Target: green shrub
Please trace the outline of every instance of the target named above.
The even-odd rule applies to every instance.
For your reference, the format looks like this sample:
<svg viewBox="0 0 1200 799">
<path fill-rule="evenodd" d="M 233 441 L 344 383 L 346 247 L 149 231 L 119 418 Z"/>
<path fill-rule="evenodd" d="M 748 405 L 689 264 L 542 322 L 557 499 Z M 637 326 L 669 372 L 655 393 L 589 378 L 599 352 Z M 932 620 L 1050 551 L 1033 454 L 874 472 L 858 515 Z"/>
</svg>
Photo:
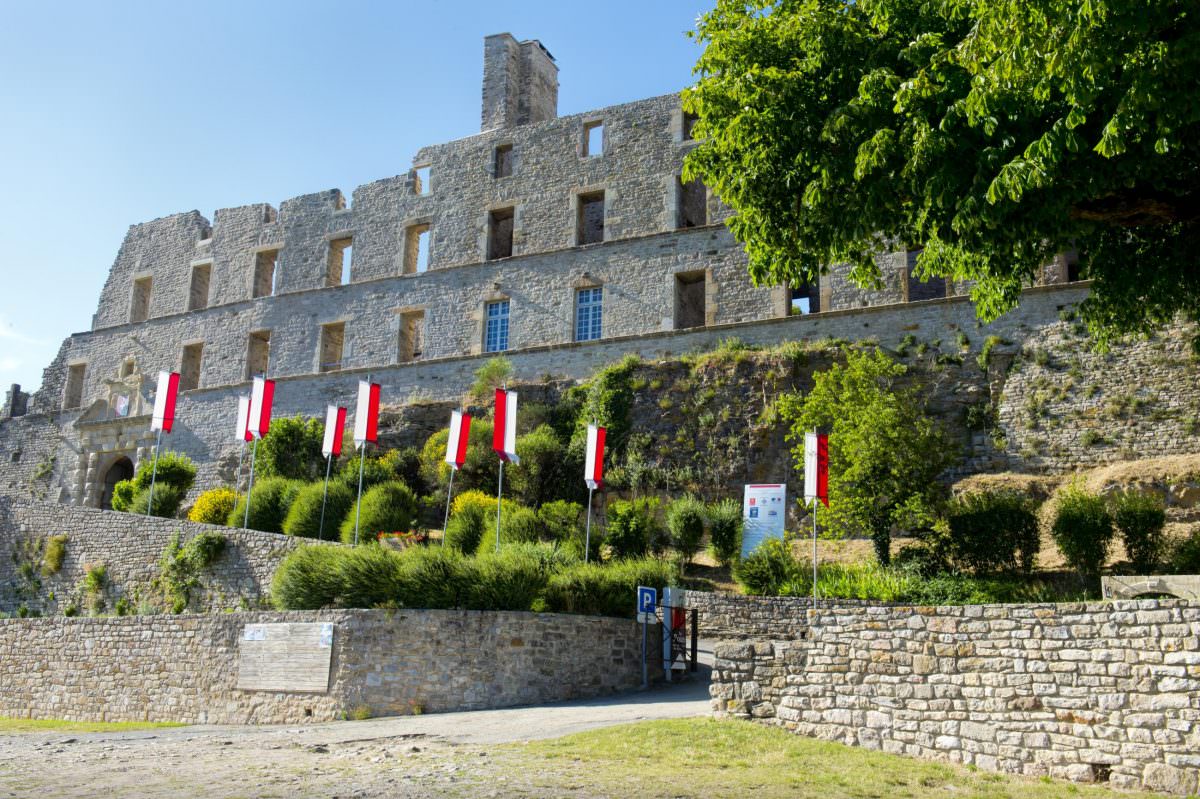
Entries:
<svg viewBox="0 0 1200 799">
<path fill-rule="evenodd" d="M 224 550 L 227 542 L 223 534 L 212 532 L 204 532 L 192 538 L 181 547 L 178 533 L 172 537 L 160 558 L 157 585 L 171 605 L 172 612 L 180 613 L 187 609 L 193 590 L 200 586 L 200 574 L 212 564 Z"/>
<path fill-rule="evenodd" d="M 364 543 L 373 540 L 379 532 L 406 532 L 412 530 L 418 514 L 418 499 L 407 486 L 396 480 L 375 485 L 363 494 L 358 519 L 358 543 Z M 343 543 L 353 543 L 355 539 L 356 514 L 353 504 L 341 524 L 340 535 Z"/>
<path fill-rule="evenodd" d="M 397 603 L 397 599 L 405 595 L 403 558 L 402 554 L 383 547 L 369 546 L 352 548 L 338 563 L 341 591 L 338 602 L 346 607 L 370 608 Z"/>
<path fill-rule="evenodd" d="M 672 545 L 684 558 L 689 563 L 699 549 L 704 534 L 706 514 L 704 504 L 694 496 L 687 495 L 671 503 L 667 510 L 666 519 L 667 526 L 671 534 Z"/>
<path fill-rule="evenodd" d="M 608 505 L 605 544 L 611 548 L 615 558 L 635 558 L 645 556 L 653 540 L 661 537 L 661 528 L 655 516 L 659 501 L 653 499 L 643 498 L 630 501 L 614 500 Z"/>
<path fill-rule="evenodd" d="M 540 520 L 534 511 L 525 507 L 506 502 L 503 506 L 500 529 L 501 535 L 501 545 L 516 543 L 535 543 L 541 539 L 543 530 Z"/>
<path fill-rule="evenodd" d="M 324 511 L 324 530 L 321 529 L 322 505 L 325 494 L 325 483 L 321 481 L 305 485 L 297 493 L 283 522 L 282 531 L 290 536 L 327 540 L 335 540 L 342 523 L 355 504 L 355 493 L 345 483 L 330 481 L 328 488 L 328 496 Z"/>
<path fill-rule="evenodd" d="M 128 512 L 137 489 L 132 480 L 120 481 L 114 485 L 111 502 L 111 506 L 114 511 L 124 512 Z"/>
<path fill-rule="evenodd" d="M 475 579 L 470 596 L 470 607 L 478 609 L 529 611 L 546 586 L 550 573 L 545 561 L 527 546 L 504 547 L 498 552 L 489 552 L 478 557 L 475 564 Z"/>
<path fill-rule="evenodd" d="M 578 557 L 583 558 L 586 534 L 585 508 L 578 503 L 559 500 L 542 506 L 538 512 L 546 538 L 559 544 Z M 591 533 L 591 558 L 597 557 L 599 551 L 601 536 L 599 529 L 594 524 Z"/>
<path fill-rule="evenodd" d="M 185 496 L 187 490 L 171 483 L 161 484 L 156 483 L 153 488 L 153 506 L 151 515 L 163 518 L 174 518 L 177 514 Z M 128 512 L 137 515 L 146 515 L 148 506 L 151 501 L 151 488 L 137 489 L 128 507 Z"/>
<path fill-rule="evenodd" d="M 246 497 L 242 496 L 227 519 L 227 525 L 231 527 L 242 527 L 244 523 L 250 529 L 276 533 L 283 533 L 283 523 L 292 502 L 303 486 L 300 482 L 278 477 L 273 477 L 255 481 L 252 491 L 248 522 L 246 518 Z"/>
<path fill-rule="evenodd" d="M 707 511 L 709 524 L 710 542 L 713 557 L 723 566 L 732 565 L 740 555 L 743 519 L 741 505 L 734 500 L 727 499 L 708 506 Z"/>
<path fill-rule="evenodd" d="M 516 447 L 521 462 L 506 471 L 506 482 L 511 489 L 512 496 L 527 506 L 536 508 L 551 500 L 578 495 L 581 482 L 577 477 L 583 469 L 568 471 L 567 446 L 558 436 L 550 425 L 544 424 L 524 435 L 517 438 Z"/>
<path fill-rule="evenodd" d="M 892 558 L 891 565 L 900 570 L 914 574 L 921 577 L 929 577 L 950 571 L 951 565 L 945 554 L 946 546 L 924 542 L 917 544 L 904 545 Z"/>
<path fill-rule="evenodd" d="M 61 569 L 65 556 L 68 536 L 64 534 L 50 536 L 47 540 L 41 570 L 43 575 L 48 576 L 58 573 Z"/>
<path fill-rule="evenodd" d="M 362 471 L 362 486 L 364 493 L 373 486 L 383 483 L 397 481 L 400 477 L 400 471 L 404 465 L 401 453 L 395 449 L 384 452 L 376 451 L 361 459 Z M 360 457 L 355 454 L 346 456 L 337 469 L 334 479 L 348 486 L 357 494 L 359 483 Z"/>
<path fill-rule="evenodd" d="M 169 450 L 160 453 L 157 459 L 156 474 L 154 470 L 155 459 L 152 454 L 141 462 L 132 481 L 137 489 L 148 488 L 153 477 L 156 486 L 166 484 L 178 486 L 185 495 L 195 482 L 196 466 L 188 456 Z"/>
<path fill-rule="evenodd" d="M 475 553 L 488 530 L 494 530 L 495 518 L 493 501 L 492 512 L 488 512 L 481 503 L 467 503 L 457 512 L 452 515 L 445 531 L 444 538 L 445 545 L 463 553 Z"/>
<path fill-rule="evenodd" d="M 239 494 L 231 488 L 225 487 L 219 487 L 202 493 L 197 499 L 188 514 L 188 519 L 193 522 L 217 525 L 225 525 L 239 498 Z"/>
<path fill-rule="evenodd" d="M 454 484 L 456 493 L 474 490 L 490 493 L 494 498 L 498 477 L 499 460 L 491 449 L 493 429 L 491 421 L 483 419 L 472 419 L 465 462 L 455 476 Z M 442 429 L 432 435 L 421 449 L 419 457 L 419 471 L 424 481 L 432 489 L 444 492 L 449 482 L 450 468 L 444 460 L 449 433 L 447 429 Z M 506 469 L 506 483 L 511 471 Z"/>
<path fill-rule="evenodd" d="M 258 444 L 256 469 L 262 477 L 279 477 L 310 482 L 324 476 L 326 463 L 322 451 L 324 432 L 324 421 L 297 416 L 277 418 L 271 421 L 269 433 Z"/>
<path fill-rule="evenodd" d="M 643 558 L 622 561 L 606 565 L 594 563 L 578 564 L 554 574 L 549 578 L 544 595 L 547 609 L 555 612 L 624 617 L 633 617 L 636 612 L 636 588 L 640 585 L 660 588 L 673 584 L 675 575 L 671 564 L 663 560 L 652 558 Z"/>
<path fill-rule="evenodd" d="M 1088 494 L 1075 485 L 1066 489 L 1060 497 L 1051 532 L 1059 548 L 1069 565 L 1077 571 L 1084 580 L 1090 582 L 1097 579 L 1108 555 L 1114 533 L 1112 518 L 1102 497 Z"/>
<path fill-rule="evenodd" d="M 946 538 L 947 553 L 956 564 L 977 574 L 1020 570 L 1026 573 L 1032 572 L 1040 545 L 1038 523 L 1033 502 L 1016 491 L 996 491 L 967 494 L 949 501 L 946 513 L 948 532 Z"/>
<path fill-rule="evenodd" d="M 1200 530 L 1193 530 L 1190 535 L 1178 538 L 1168 547 L 1168 560 L 1170 574 L 1200 574 Z"/>
<path fill-rule="evenodd" d="M 279 610 L 310 610 L 336 606 L 343 590 L 341 564 L 351 551 L 339 547 L 313 545 L 298 547 L 286 556 L 277 569 L 272 580 L 271 595 L 272 602 Z"/>
<path fill-rule="evenodd" d="M 1127 491 L 1114 496 L 1111 501 L 1111 510 L 1114 526 L 1122 538 L 1127 555 L 1135 571 L 1140 574 L 1152 573 L 1158 566 L 1164 554 L 1165 543 L 1163 534 L 1166 518 L 1164 503 L 1158 496 L 1132 491 Z"/>
<path fill-rule="evenodd" d="M 733 576 L 747 594 L 770 596 L 778 595 L 782 586 L 789 582 L 803 581 L 805 575 L 800 574 L 800 567 L 793 555 L 788 544 L 778 538 L 765 541 L 748 556 L 737 562 L 733 569 Z"/>
<path fill-rule="evenodd" d="M 398 604 L 405 607 L 432 608 L 463 608 L 469 606 L 476 579 L 475 559 L 464 557 L 458 550 L 447 547 L 414 547 L 401 552 L 403 571 L 402 593 L 396 597 Z"/>
</svg>

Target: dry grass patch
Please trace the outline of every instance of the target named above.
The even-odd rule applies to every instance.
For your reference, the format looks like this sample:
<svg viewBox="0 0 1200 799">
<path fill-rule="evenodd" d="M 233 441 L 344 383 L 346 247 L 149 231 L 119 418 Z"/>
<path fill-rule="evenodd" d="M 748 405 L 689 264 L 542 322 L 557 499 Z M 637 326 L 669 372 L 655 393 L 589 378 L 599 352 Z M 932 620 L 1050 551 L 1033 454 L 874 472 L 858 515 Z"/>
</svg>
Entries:
<svg viewBox="0 0 1200 799">
<path fill-rule="evenodd" d="M 86 722 L 51 719 L 23 719 L 0 717 L 0 734 L 51 732 L 69 732 L 86 733 L 117 732 L 148 729 L 180 727 L 185 725 L 175 722 Z"/>
</svg>

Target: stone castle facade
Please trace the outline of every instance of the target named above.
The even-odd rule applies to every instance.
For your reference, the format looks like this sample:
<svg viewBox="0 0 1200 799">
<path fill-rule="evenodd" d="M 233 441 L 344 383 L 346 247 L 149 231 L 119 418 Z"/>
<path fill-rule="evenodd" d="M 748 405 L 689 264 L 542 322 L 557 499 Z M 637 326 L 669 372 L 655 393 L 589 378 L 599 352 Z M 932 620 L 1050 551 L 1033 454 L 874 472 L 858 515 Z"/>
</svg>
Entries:
<svg viewBox="0 0 1200 799">
<path fill-rule="evenodd" d="M 0 485 L 29 486 L 61 501 L 104 507 L 115 480 L 125 477 L 152 445 L 147 418 L 159 369 L 181 373 L 180 427 L 168 444 L 199 461 L 201 486 L 238 445 L 232 433 L 235 401 L 253 375 L 266 373 L 280 381 L 276 413 L 319 415 L 327 402 L 346 402 L 364 373 L 382 382 L 388 404 L 415 398 L 449 399 L 460 394 L 480 360 L 493 352 L 510 352 L 520 376 L 583 376 L 624 352 L 677 353 L 712 340 L 712 332 L 771 340 L 820 334 L 860 338 L 881 332 L 845 316 L 865 307 L 952 302 L 965 287 L 913 280 L 913 252 L 881 255 L 885 288 L 868 291 L 851 284 L 837 267 L 819 286 L 755 287 L 748 278 L 745 252 L 722 224 L 730 211 L 702 185 L 681 179 L 684 156 L 696 143 L 678 94 L 651 98 L 565 117 L 557 116 L 558 67 L 543 44 L 502 34 L 486 37 L 480 133 L 421 149 L 406 173 L 360 186 L 348 197 L 336 188 L 269 204 L 219 209 L 210 221 L 195 210 L 131 226 L 111 267 L 90 330 L 69 336 L 32 398 L 14 386 L 4 407 Z M 1045 284 L 1066 284 L 1072 273 L 1062 259 L 1044 270 Z M 788 327 L 753 327 L 787 319 Z"/>
</svg>

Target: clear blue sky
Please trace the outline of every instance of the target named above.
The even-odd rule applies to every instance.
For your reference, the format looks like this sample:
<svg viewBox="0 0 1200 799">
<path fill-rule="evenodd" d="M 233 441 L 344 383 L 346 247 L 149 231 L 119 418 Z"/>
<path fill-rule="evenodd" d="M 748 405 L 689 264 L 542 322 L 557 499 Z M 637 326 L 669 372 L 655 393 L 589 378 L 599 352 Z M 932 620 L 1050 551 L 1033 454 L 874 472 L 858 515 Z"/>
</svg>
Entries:
<svg viewBox="0 0 1200 799">
<path fill-rule="evenodd" d="M 560 67 L 559 112 L 565 114 L 675 91 L 688 84 L 700 48 L 684 35 L 713 0 L 612 0 L 606 3 L 556 2 L 256 2 L 21 2 L 0 2 L 0 259 L 4 279 L 0 302 L 0 393 L 13 381 L 32 391 L 66 335 L 89 329 L 101 287 L 128 225 L 195 208 L 210 218 L 215 208 L 270 201 L 335 187 L 348 193 L 360 184 L 407 171 L 418 148 L 479 132 L 483 36 L 508 30 L 519 39 L 540 38 Z"/>
</svg>

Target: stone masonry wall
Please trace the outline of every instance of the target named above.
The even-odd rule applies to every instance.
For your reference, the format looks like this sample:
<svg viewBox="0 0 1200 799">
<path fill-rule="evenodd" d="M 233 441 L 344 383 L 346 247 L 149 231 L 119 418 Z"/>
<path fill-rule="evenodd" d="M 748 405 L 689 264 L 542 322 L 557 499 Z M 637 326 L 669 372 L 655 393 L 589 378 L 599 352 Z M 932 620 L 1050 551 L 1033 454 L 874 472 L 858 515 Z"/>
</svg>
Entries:
<svg viewBox="0 0 1200 799">
<path fill-rule="evenodd" d="M 791 618 L 809 631 L 805 639 L 731 642 L 717 646 L 711 691 L 717 713 L 761 719 L 801 734 L 895 753 L 974 765 L 983 769 L 1185 794 L 1196 793 L 1200 765 L 1200 607 L 1195 602 L 1142 600 L 1107 604 L 1005 605 L 950 607 L 821 607 L 808 618 Z"/>
<path fill-rule="evenodd" d="M 164 550 L 176 534 L 182 543 L 203 532 L 215 531 L 226 537 L 225 550 L 201 577 L 202 588 L 192 592 L 191 609 L 223 611 L 265 606 L 274 570 L 285 555 L 304 542 L 287 536 L 50 503 L 18 501 L 0 495 L 0 611 L 12 614 L 22 605 L 29 611 L 50 615 L 60 614 L 71 604 L 84 612 L 81 584 L 89 565 L 103 564 L 107 571 L 107 586 L 103 594 L 105 612 L 111 613 L 118 599 L 125 597 L 134 611 L 148 604 L 161 610 L 170 605 L 153 590 L 152 583 L 160 572 L 159 562 Z M 56 535 L 67 535 L 66 554 L 59 572 L 43 575 L 41 552 L 48 537 Z"/>
<path fill-rule="evenodd" d="M 372 610 L 92 618 L 0 619 L 0 660 L 5 678 L 0 683 L 0 717 L 117 721 L 171 721 L 214 724 L 287 723 L 334 720 L 365 707 L 374 715 L 482 709 L 590 697 L 636 688 L 641 682 L 639 627 L 632 620 L 529 613 L 432 610 L 374 611 Z M 246 624 L 331 621 L 335 625 L 329 687 L 323 694 L 238 690 L 238 647 Z"/>
</svg>

